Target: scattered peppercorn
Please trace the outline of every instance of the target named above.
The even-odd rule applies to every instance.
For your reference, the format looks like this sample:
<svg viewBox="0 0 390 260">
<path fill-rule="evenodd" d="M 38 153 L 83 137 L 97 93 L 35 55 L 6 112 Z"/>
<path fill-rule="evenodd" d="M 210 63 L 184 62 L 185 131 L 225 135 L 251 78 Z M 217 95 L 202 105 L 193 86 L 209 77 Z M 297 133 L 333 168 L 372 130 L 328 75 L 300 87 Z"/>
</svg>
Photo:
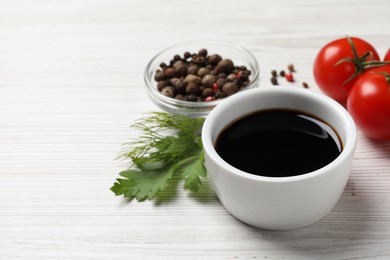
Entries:
<svg viewBox="0 0 390 260">
<path fill-rule="evenodd" d="M 271 79 L 271 83 L 274 85 L 278 85 L 278 82 L 276 77 L 272 77 Z"/>
<path fill-rule="evenodd" d="M 286 80 L 290 82 L 294 82 L 294 78 L 292 73 L 286 73 L 285 76 Z"/>
<path fill-rule="evenodd" d="M 309 87 L 308 83 L 304 82 L 302 84 L 304 88 L 307 88 L 305 89 L 309 88 Z"/>
<path fill-rule="evenodd" d="M 288 66 L 287 67 L 290 72 L 295 72 L 295 69 L 293 64 L 288 64 Z"/>
<path fill-rule="evenodd" d="M 271 73 L 273 77 L 277 77 L 277 71 L 276 70 L 272 70 Z"/>
<path fill-rule="evenodd" d="M 184 52 L 182 57 L 177 54 L 167 63 L 163 62 L 159 64 L 161 69 L 156 70 L 154 78 L 157 83 L 157 88 L 163 95 L 174 98 L 178 100 L 182 100 L 194 102 L 209 101 L 229 96 L 235 93 L 241 89 L 249 85 L 251 72 L 246 66 L 235 66 L 232 60 L 224 58 L 217 54 L 208 55 L 208 50 L 203 48 L 196 53 Z"/>
<path fill-rule="evenodd" d="M 285 71 L 283 70 L 280 71 L 280 76 L 284 77 L 285 75 Z"/>
</svg>

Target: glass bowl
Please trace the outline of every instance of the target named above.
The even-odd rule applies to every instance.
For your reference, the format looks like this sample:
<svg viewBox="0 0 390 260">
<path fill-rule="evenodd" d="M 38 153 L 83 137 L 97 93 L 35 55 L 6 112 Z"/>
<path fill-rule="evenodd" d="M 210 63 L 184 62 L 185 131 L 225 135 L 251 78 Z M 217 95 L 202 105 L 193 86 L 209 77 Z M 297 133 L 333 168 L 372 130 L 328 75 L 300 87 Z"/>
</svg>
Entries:
<svg viewBox="0 0 390 260">
<path fill-rule="evenodd" d="M 209 54 L 218 54 L 224 58 L 231 59 L 234 63 L 235 66 L 245 66 L 251 71 L 251 75 L 249 77 L 250 83 L 238 92 L 253 88 L 258 86 L 259 82 L 259 66 L 256 59 L 251 52 L 240 46 L 226 42 L 225 41 L 209 41 L 194 41 L 182 43 L 172 46 L 158 53 L 148 64 L 145 70 L 144 77 L 148 94 L 151 99 L 158 107 L 167 112 L 174 114 L 179 114 L 191 117 L 206 117 L 209 112 L 218 104 L 229 97 L 218 99 L 211 101 L 202 101 L 196 102 L 180 100 L 163 95 L 157 88 L 157 82 L 153 79 L 157 69 L 161 69 L 159 65 L 163 62 L 169 65 L 169 61 L 177 54 L 182 57 L 185 52 L 196 53 L 203 48 L 207 49 Z"/>
</svg>

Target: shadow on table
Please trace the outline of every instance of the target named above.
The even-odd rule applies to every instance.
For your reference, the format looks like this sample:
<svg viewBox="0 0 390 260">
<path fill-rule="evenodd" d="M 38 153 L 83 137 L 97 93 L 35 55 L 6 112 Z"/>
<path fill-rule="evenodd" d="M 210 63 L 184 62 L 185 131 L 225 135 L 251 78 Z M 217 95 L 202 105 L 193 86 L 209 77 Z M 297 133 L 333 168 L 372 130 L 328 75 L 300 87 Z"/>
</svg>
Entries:
<svg viewBox="0 0 390 260">
<path fill-rule="evenodd" d="M 163 205 L 174 202 L 182 195 L 181 193 L 187 194 L 188 198 L 195 200 L 202 204 L 215 203 L 215 201 L 218 201 L 217 197 L 208 179 L 204 178 L 202 180 L 202 184 L 197 192 L 192 192 L 189 190 L 184 190 L 184 182 L 180 181 L 179 177 L 175 176 L 171 181 L 170 180 L 164 190 L 156 194 L 156 196 L 154 199 L 154 203 L 156 206 Z"/>
<path fill-rule="evenodd" d="M 367 138 L 368 142 L 374 147 L 375 147 L 376 150 L 381 151 L 381 152 L 384 156 L 385 157 L 390 158 L 390 141 L 387 141 L 375 140 Z"/>
<path fill-rule="evenodd" d="M 258 229 L 245 224 L 248 233 L 263 244 L 266 243 L 268 248 L 272 248 L 281 252 L 294 252 L 294 254 L 300 255 L 312 258 L 338 259 L 345 252 L 350 252 L 359 249 L 359 244 L 357 241 L 362 241 L 370 239 L 382 239 L 386 235 L 378 220 L 378 214 L 371 205 L 372 202 L 367 194 L 361 194 L 353 188 L 353 184 L 350 180 L 340 200 L 333 210 L 325 217 L 319 221 L 311 225 L 306 227 L 288 231 L 274 231 Z"/>
</svg>

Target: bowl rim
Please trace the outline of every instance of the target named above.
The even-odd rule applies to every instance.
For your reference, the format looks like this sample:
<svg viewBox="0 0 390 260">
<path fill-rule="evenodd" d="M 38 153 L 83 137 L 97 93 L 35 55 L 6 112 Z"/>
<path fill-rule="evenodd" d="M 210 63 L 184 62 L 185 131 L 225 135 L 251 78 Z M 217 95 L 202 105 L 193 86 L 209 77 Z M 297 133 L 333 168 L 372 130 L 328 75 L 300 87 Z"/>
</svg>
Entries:
<svg viewBox="0 0 390 260">
<path fill-rule="evenodd" d="M 210 107 L 214 107 L 224 100 L 230 97 L 227 97 L 211 101 L 197 102 L 179 100 L 169 97 L 162 95 L 153 84 L 154 79 L 148 76 L 151 69 L 152 64 L 157 61 L 160 56 L 166 52 L 174 49 L 179 47 L 191 44 L 204 44 L 202 45 L 213 44 L 222 45 L 236 49 L 240 51 L 248 57 L 254 65 L 255 71 L 252 71 L 252 79 L 248 86 L 247 86 L 241 90 L 247 90 L 255 87 L 259 82 L 260 70 L 258 62 L 254 55 L 248 50 L 240 45 L 232 43 L 228 41 L 214 40 L 193 40 L 179 43 L 172 45 L 162 50 L 155 55 L 153 57 L 148 63 L 144 71 L 144 81 L 148 90 L 148 93 L 158 100 L 163 102 L 169 105 L 178 106 L 186 108 L 197 108 L 201 109 Z"/>
<path fill-rule="evenodd" d="M 353 119 L 343 106 L 336 101 L 323 94 L 317 93 L 311 91 L 285 86 L 265 86 L 263 87 L 249 90 L 238 94 L 226 101 L 222 103 L 210 112 L 205 121 L 202 130 L 202 142 L 204 151 L 217 166 L 226 170 L 226 173 L 237 176 L 244 179 L 270 183 L 285 183 L 305 180 L 326 174 L 331 169 L 337 167 L 350 157 L 350 155 L 354 152 L 357 142 L 357 129 Z M 235 106 L 248 98 L 253 98 L 268 92 L 276 92 L 288 94 L 294 93 L 314 100 L 322 105 L 327 107 L 337 113 L 339 118 L 343 119 L 343 125 L 345 125 L 346 137 L 343 149 L 339 156 L 330 163 L 325 166 L 311 172 L 293 176 L 283 177 L 276 177 L 260 176 L 248 173 L 237 168 L 229 164 L 219 156 L 215 149 L 212 139 L 212 130 L 215 124 L 215 119 L 220 117 L 221 114 L 229 107 Z"/>
</svg>

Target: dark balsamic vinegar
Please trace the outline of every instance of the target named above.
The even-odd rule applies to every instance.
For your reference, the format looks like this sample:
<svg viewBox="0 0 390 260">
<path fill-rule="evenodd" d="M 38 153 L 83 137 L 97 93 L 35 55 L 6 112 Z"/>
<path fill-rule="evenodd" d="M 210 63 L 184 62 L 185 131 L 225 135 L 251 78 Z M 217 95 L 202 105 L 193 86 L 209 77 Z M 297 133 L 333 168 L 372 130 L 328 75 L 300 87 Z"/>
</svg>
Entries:
<svg viewBox="0 0 390 260">
<path fill-rule="evenodd" d="M 283 109 L 272 109 L 259 111 L 245 116 L 237 120 L 228 126 L 221 132 L 216 141 L 215 147 L 218 154 L 228 163 L 236 168 L 251 174 L 272 177 L 284 177 L 304 174 L 318 169 L 328 164 L 338 157 L 342 150 L 342 144 L 337 134 L 334 129 L 322 120 L 311 115 L 300 111 Z"/>
</svg>

